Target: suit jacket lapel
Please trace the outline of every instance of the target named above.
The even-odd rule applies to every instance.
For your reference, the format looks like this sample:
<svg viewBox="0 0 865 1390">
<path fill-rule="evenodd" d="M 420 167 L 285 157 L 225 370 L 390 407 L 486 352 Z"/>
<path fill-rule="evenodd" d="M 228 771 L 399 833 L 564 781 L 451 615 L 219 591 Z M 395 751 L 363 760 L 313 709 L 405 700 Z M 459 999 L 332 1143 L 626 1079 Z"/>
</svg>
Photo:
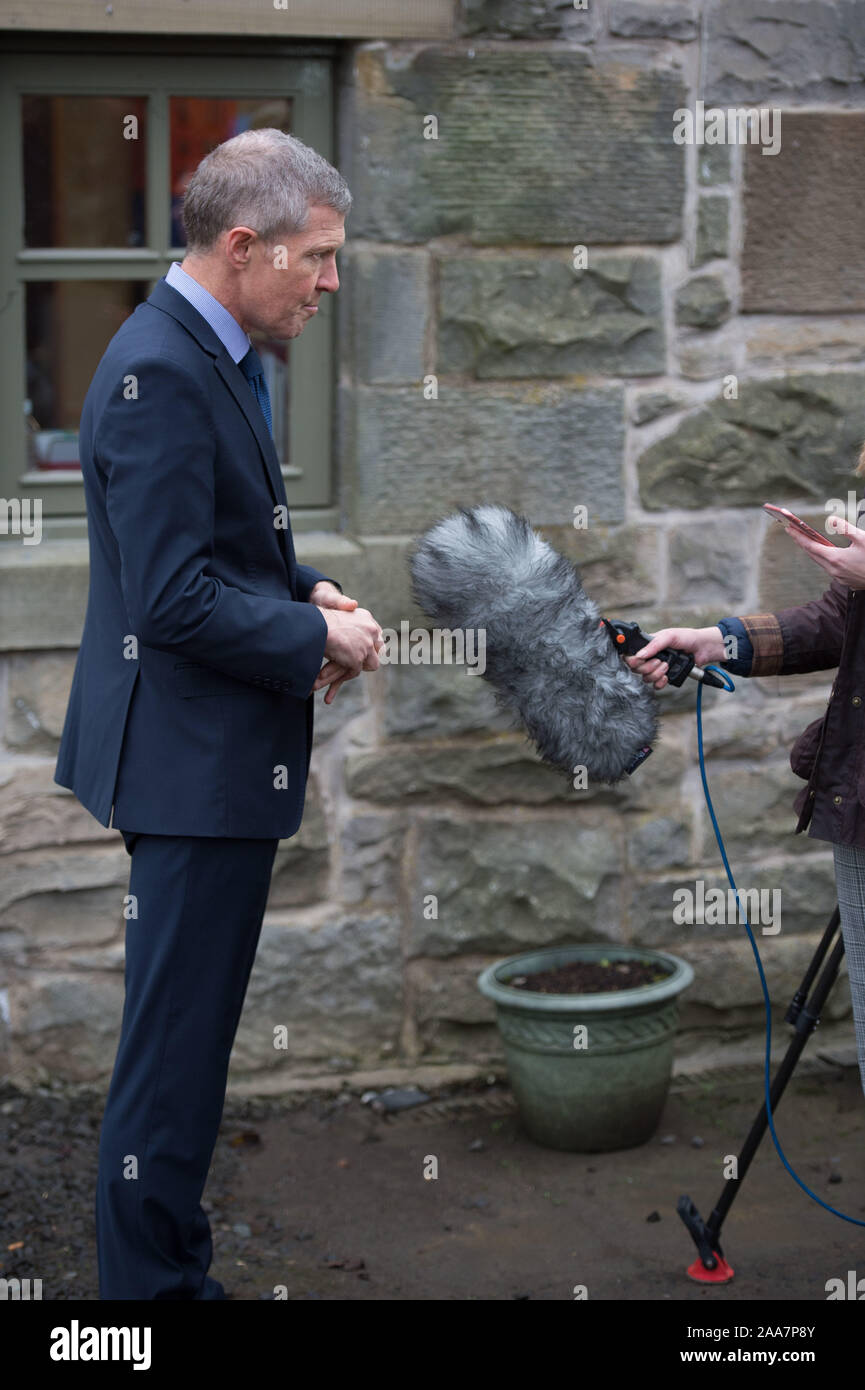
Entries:
<svg viewBox="0 0 865 1390">
<path fill-rule="evenodd" d="M 164 281 L 159 280 L 147 301 L 172 316 L 186 328 L 204 350 L 213 357 L 216 369 L 242 411 L 255 437 L 274 503 L 287 509 L 285 489 L 275 445 L 257 400 L 240 368 L 233 360 L 219 337 L 191 303 Z M 290 530 L 287 526 L 277 528 L 291 588 L 294 593 L 296 562 Z"/>
</svg>

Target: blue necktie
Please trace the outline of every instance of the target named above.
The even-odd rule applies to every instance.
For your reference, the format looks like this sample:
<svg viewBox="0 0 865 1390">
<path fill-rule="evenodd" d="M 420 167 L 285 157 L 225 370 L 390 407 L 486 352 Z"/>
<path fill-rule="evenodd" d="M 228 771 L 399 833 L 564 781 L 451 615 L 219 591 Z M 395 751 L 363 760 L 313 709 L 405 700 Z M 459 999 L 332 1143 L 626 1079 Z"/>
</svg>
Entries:
<svg viewBox="0 0 865 1390">
<path fill-rule="evenodd" d="M 272 435 L 272 416 L 270 398 L 264 376 L 262 363 L 254 347 L 250 347 L 248 353 L 237 363 L 249 382 L 251 388 L 260 406 L 269 430 Z"/>
</svg>

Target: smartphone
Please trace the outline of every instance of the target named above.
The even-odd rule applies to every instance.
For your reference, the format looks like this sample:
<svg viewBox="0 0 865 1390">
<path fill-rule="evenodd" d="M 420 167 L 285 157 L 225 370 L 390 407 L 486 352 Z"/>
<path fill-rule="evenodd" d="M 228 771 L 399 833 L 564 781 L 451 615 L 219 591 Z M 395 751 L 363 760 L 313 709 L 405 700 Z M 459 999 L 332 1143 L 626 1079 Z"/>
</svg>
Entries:
<svg viewBox="0 0 865 1390">
<path fill-rule="evenodd" d="M 834 542 L 786 509 L 767 503 L 763 505 L 768 514 L 785 526 L 786 529 L 794 529 L 818 543 L 835 548 Z"/>
</svg>

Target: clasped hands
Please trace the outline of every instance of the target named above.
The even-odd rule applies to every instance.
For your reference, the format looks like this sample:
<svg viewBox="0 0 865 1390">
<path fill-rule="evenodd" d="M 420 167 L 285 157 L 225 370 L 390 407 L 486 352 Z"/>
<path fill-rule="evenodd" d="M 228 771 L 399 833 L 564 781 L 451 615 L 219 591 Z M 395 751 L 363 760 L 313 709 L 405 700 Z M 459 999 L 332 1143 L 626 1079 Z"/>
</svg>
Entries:
<svg viewBox="0 0 865 1390">
<path fill-rule="evenodd" d="M 326 687 L 325 703 L 332 703 L 340 686 L 346 681 L 355 678 L 364 670 L 376 670 L 379 665 L 378 653 L 384 641 L 381 627 L 368 610 L 358 607 L 358 601 L 342 593 L 330 581 L 319 581 L 312 589 L 309 601 L 319 607 L 329 629 L 324 649 L 325 660 L 312 688 L 313 692 Z"/>
</svg>

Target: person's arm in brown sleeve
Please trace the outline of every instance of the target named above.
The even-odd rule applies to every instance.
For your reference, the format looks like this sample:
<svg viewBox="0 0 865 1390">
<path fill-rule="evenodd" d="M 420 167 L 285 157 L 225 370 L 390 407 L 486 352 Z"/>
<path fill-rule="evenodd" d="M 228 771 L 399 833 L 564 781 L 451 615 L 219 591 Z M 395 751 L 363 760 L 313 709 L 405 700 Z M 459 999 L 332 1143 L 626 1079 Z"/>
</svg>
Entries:
<svg viewBox="0 0 865 1390">
<path fill-rule="evenodd" d="M 837 667 L 840 660 L 849 590 L 848 584 L 834 579 L 821 597 L 808 603 L 770 613 L 741 615 L 739 619 L 752 646 L 753 654 L 749 676 L 802 673 Z"/>
</svg>

